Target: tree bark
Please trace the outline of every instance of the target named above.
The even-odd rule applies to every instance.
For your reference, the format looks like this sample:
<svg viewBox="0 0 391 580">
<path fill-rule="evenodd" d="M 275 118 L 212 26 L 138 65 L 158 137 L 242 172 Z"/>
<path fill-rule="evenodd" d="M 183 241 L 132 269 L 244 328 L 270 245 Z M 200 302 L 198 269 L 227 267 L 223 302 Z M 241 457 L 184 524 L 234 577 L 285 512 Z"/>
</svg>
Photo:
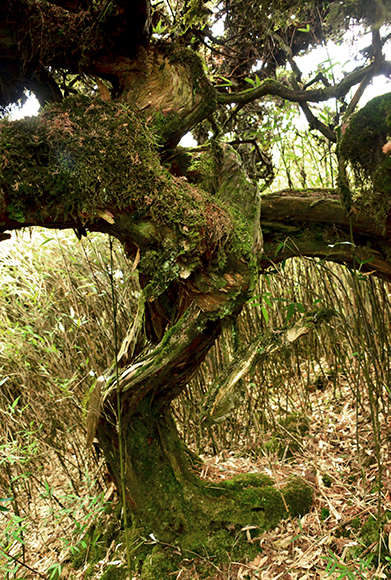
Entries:
<svg viewBox="0 0 391 580">
<path fill-rule="evenodd" d="M 354 209 L 348 214 L 337 196 L 336 190 L 285 190 L 262 198 L 261 225 L 264 239 L 263 254 L 260 258 L 260 267 L 263 269 L 294 256 L 303 256 L 312 257 L 347 265 L 360 272 L 373 274 L 386 281 L 391 280 L 391 222 L 388 216 L 382 225 L 368 214 Z"/>
</svg>

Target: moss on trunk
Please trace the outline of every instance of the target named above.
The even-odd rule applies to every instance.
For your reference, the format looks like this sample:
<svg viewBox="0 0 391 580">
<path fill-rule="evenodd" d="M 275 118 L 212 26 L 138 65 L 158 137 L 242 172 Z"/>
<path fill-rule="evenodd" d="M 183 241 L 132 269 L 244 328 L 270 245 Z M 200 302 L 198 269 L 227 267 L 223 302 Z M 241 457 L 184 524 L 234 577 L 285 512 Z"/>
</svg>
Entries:
<svg viewBox="0 0 391 580">
<path fill-rule="evenodd" d="M 160 550 L 168 545 L 184 557 L 188 554 L 214 554 L 217 562 L 254 556 L 260 547 L 253 539 L 277 524 L 281 518 L 306 513 L 311 505 L 312 491 L 307 485 L 296 479 L 280 490 L 270 478 L 260 473 L 247 474 L 228 480 L 213 482 L 200 479 L 189 466 L 187 453 L 182 444 L 170 411 L 170 401 L 180 393 L 207 352 L 221 329 L 221 320 L 209 320 L 208 316 L 190 308 L 168 332 L 156 348 L 119 376 L 119 394 L 121 402 L 121 412 L 124 474 L 121 480 L 119 434 L 114 410 L 116 406 L 116 392 L 114 386 L 107 391 L 97 433 L 112 477 L 119 491 L 124 483 L 127 511 L 131 516 L 131 535 L 135 543 L 137 535 L 153 540 L 155 551 L 143 544 L 141 558 L 144 562 L 142 577 L 149 580 L 160 576 L 173 562 L 171 557 Z"/>
<path fill-rule="evenodd" d="M 159 410 L 147 397 L 130 415 L 123 415 L 125 459 L 125 483 L 128 509 L 132 517 L 132 534 L 155 539 L 159 549 L 152 551 L 143 546 L 143 579 L 158 578 L 172 561 L 172 557 L 162 552 L 162 547 L 169 545 L 177 548 L 177 555 L 201 554 L 214 555 L 216 564 L 221 564 L 229 559 L 241 559 L 247 556 L 255 556 L 259 549 L 258 543 L 251 540 L 276 525 L 282 517 L 303 515 L 309 510 L 312 500 L 312 490 L 301 480 L 293 480 L 280 490 L 276 488 L 271 478 L 262 474 L 254 473 L 237 476 L 232 479 L 215 482 L 202 480 L 189 469 L 187 457 L 168 408 Z M 99 438 L 115 482 L 120 487 L 118 436 L 112 421 L 104 421 L 99 427 Z"/>
</svg>

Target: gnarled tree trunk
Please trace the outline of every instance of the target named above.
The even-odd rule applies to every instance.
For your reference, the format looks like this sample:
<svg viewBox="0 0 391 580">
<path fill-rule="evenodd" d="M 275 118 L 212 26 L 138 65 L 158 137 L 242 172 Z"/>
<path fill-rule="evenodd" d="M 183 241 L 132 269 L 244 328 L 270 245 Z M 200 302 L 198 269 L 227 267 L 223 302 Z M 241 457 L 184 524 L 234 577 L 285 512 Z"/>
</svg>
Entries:
<svg viewBox="0 0 391 580">
<path fill-rule="evenodd" d="M 268 93 L 302 103 L 342 96 L 374 70 L 372 64 L 347 76 L 338 86 L 311 90 L 293 90 L 274 79 L 265 79 L 251 91 L 218 93 L 204 74 L 201 59 L 190 49 L 174 42 L 149 44 L 150 6 L 148 0 L 106 2 L 98 15 L 81 0 L 58 0 L 51 2 L 11 0 L 0 7 L 0 59 L 5 74 L 0 94 L 0 107 L 17 100 L 26 88 L 36 91 L 42 103 L 52 103 L 38 118 L 15 122 L 4 121 L 0 127 L 0 239 L 8 238 L 6 231 L 30 225 L 105 232 L 118 238 L 139 272 L 142 292 L 135 328 L 122 352 L 118 372 L 111 369 L 95 389 L 90 417 L 90 437 L 96 432 L 110 471 L 135 523 L 165 542 L 179 540 L 193 549 L 209 540 L 205 532 L 219 526 L 232 536 L 245 525 L 272 526 L 289 508 L 288 493 L 283 498 L 267 478 L 248 478 L 215 488 L 200 481 L 191 470 L 170 412 L 170 403 L 184 389 L 220 333 L 223 324 L 236 318 L 255 286 L 260 271 L 271 264 L 296 255 L 307 255 L 349 264 L 391 280 L 391 232 L 388 221 L 382 229 L 367 216 L 346 213 L 334 191 L 280 192 L 261 201 L 256 184 L 249 179 L 236 152 L 225 142 L 187 151 L 177 147 L 182 135 L 213 113 L 218 105 L 237 103 L 239 107 Z M 268 337 L 259 336 L 245 348 L 229 370 L 213 384 L 206 409 L 212 418 L 224 416 L 235 384 L 253 364 L 260 351 L 268 353 Z M 64 99 L 52 71 L 64 69 L 72 75 L 85 75 L 99 87 L 100 99 L 78 94 Z M 296 339 L 304 330 L 280 334 L 281 341 Z"/>
</svg>

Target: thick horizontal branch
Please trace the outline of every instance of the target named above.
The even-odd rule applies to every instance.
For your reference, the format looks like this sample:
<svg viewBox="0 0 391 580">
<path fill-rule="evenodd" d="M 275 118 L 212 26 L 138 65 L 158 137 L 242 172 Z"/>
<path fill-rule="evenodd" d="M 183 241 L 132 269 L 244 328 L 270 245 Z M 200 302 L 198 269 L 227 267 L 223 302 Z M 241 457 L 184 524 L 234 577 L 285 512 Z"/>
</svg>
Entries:
<svg viewBox="0 0 391 580">
<path fill-rule="evenodd" d="M 245 104 L 253 101 L 268 95 L 278 96 L 286 100 L 293 102 L 317 102 L 326 101 L 332 98 L 341 98 L 345 96 L 353 86 L 361 82 L 366 76 L 389 75 L 391 70 L 391 62 L 384 62 L 380 68 L 375 67 L 373 64 L 354 71 L 349 74 L 339 83 L 333 86 L 309 90 L 294 90 L 279 82 L 273 79 L 266 79 L 256 88 L 237 93 L 218 93 L 217 98 L 218 102 L 224 104 Z"/>
<path fill-rule="evenodd" d="M 306 196 L 294 195 L 294 191 L 288 190 L 262 198 L 261 225 L 264 240 L 263 252 L 259 257 L 259 266 L 263 269 L 289 258 L 299 256 L 314 257 L 347 265 L 364 273 L 372 273 L 385 280 L 391 281 L 391 224 L 387 221 L 383 226 L 374 221 L 370 216 L 362 212 L 348 215 L 339 200 L 334 198 L 330 190 L 324 192 L 313 190 Z"/>
<path fill-rule="evenodd" d="M 358 233 L 391 240 L 391 224 L 386 222 L 384 226 L 375 222 L 367 213 L 353 211 L 348 215 L 346 210 L 341 203 L 336 190 L 328 189 L 310 189 L 306 190 L 284 190 L 262 197 L 261 221 L 296 223 L 301 222 L 331 224 L 343 227 Z"/>
<path fill-rule="evenodd" d="M 321 242 L 316 240 L 316 233 L 313 238 L 302 241 L 299 236 L 289 236 L 281 247 L 281 243 L 266 243 L 264 246 L 264 253 L 262 258 L 259 263 L 261 269 L 266 269 L 271 266 L 293 257 L 299 257 L 318 258 L 325 261 L 329 261 L 348 266 L 358 272 L 364 274 L 372 274 L 386 281 L 391 281 L 391 263 L 389 257 L 391 254 L 391 244 L 382 245 L 381 251 L 373 248 L 348 242 L 337 242 L 333 243 Z"/>
</svg>

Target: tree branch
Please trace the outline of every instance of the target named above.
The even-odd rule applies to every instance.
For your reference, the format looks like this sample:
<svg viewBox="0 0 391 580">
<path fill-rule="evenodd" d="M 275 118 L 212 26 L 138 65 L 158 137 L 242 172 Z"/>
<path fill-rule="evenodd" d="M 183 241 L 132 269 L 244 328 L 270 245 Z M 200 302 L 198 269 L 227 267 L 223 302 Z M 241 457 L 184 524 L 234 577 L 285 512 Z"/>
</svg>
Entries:
<svg viewBox="0 0 391 580">
<path fill-rule="evenodd" d="M 266 79 L 256 88 L 237 93 L 217 93 L 217 101 L 222 104 L 230 104 L 235 103 L 246 104 L 267 95 L 271 95 L 278 96 L 286 100 L 294 102 L 320 102 L 328 100 L 332 98 L 343 98 L 353 86 L 359 83 L 368 75 L 376 76 L 381 74 L 388 75 L 391 71 L 391 62 L 384 61 L 379 68 L 372 64 L 359 70 L 356 70 L 348 74 L 341 82 L 334 86 L 310 90 L 293 90 L 281 83 L 273 79 Z"/>
<path fill-rule="evenodd" d="M 344 115 L 343 121 L 346 123 L 354 111 L 365 90 L 373 78 L 374 74 L 367 73 L 360 83 L 352 99 L 348 106 Z M 382 44 L 379 32 L 379 30 L 373 30 L 372 35 L 373 41 L 371 47 L 369 47 L 372 51 L 374 71 L 376 71 L 376 69 L 380 69 L 382 61 Z"/>
<path fill-rule="evenodd" d="M 384 226 L 377 223 L 369 215 L 362 212 L 358 212 L 347 215 L 346 210 L 340 202 L 337 191 L 332 189 L 318 189 L 290 190 L 286 189 L 272 194 L 263 196 L 262 201 L 262 216 L 261 221 L 282 222 L 290 225 L 303 223 L 335 225 L 348 231 L 352 228 L 353 233 L 391 241 L 391 224 L 387 222 Z"/>
<path fill-rule="evenodd" d="M 225 420 L 238 406 L 240 397 L 236 391 L 237 384 L 246 377 L 258 362 L 274 352 L 288 347 L 301 337 L 309 332 L 312 328 L 320 323 L 328 322 L 335 313 L 331 310 L 319 309 L 304 315 L 301 320 L 288 329 L 282 329 L 260 334 L 240 351 L 223 374 L 218 377 L 205 396 L 204 411 L 206 421 L 215 423 Z"/>
<path fill-rule="evenodd" d="M 305 101 L 299 101 L 299 104 L 309 124 L 311 129 L 316 129 L 324 135 L 329 140 L 334 143 L 337 141 L 337 137 L 334 131 L 328 126 L 323 123 L 314 115 Z M 279 44 L 286 54 L 289 63 L 293 71 L 290 78 L 290 83 L 295 91 L 302 90 L 299 84 L 302 74 L 293 57 L 291 48 L 285 44 L 281 36 L 275 33 L 272 36 Z"/>
<path fill-rule="evenodd" d="M 347 265 L 364 273 L 371 273 L 385 280 L 391 281 L 391 225 L 388 220 L 384 225 L 377 224 L 368 214 L 355 212 L 348 215 L 341 203 L 330 190 L 304 190 L 301 197 L 293 190 L 285 190 L 276 194 L 265 196 L 262 201 L 261 218 L 261 226 L 263 234 L 263 253 L 259 255 L 258 263 L 261 269 L 265 269 L 286 259 L 297 256 L 314 257 Z"/>
</svg>

